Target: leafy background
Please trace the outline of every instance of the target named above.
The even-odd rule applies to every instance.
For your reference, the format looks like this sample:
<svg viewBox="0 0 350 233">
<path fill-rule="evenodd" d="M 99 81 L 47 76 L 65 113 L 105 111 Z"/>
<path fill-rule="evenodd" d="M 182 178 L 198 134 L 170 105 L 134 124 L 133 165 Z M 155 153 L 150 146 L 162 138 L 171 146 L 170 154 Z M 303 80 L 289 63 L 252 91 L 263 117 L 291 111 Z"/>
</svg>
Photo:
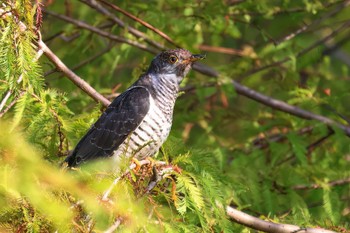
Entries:
<svg viewBox="0 0 350 233">
<path fill-rule="evenodd" d="M 349 94 L 350 34 L 349 1 L 290 0 L 274 1 L 235 0 L 217 1 L 110 1 L 114 4 L 165 33 L 179 46 L 196 53 L 205 53 L 207 57 L 202 64 L 220 73 L 215 77 L 192 70 L 184 82 L 176 105 L 172 132 L 157 159 L 166 161 L 181 168 L 181 173 L 174 172 L 159 184 L 150 195 L 141 194 L 151 176 L 145 171 L 124 179 L 115 188 L 111 196 L 112 204 L 98 201 L 102 194 L 120 173 L 113 171 L 108 163 L 88 165 L 77 171 L 67 172 L 58 166 L 105 108 L 96 102 L 61 73 L 45 54 L 36 62 L 38 26 L 43 40 L 64 63 L 100 93 L 111 100 L 135 81 L 146 70 L 155 52 L 176 47 L 153 31 L 97 0 L 97 2 L 125 24 L 145 34 L 149 40 L 134 36 L 109 17 L 90 6 L 92 1 L 44 1 L 4 1 L 0 9 L 13 15 L 1 15 L 0 81 L 0 94 L 2 102 L 9 90 L 11 94 L 0 114 L 1 194 L 0 221 L 1 231 L 32 232 L 74 231 L 78 232 L 103 231 L 122 218 L 118 231 L 162 232 L 254 232 L 254 230 L 232 222 L 225 212 L 225 206 L 230 205 L 249 214 L 272 221 L 311 227 L 320 227 L 346 232 L 350 221 L 350 193 L 349 184 L 350 170 L 349 139 L 339 127 L 331 127 L 319 121 L 303 119 L 258 102 L 236 92 L 232 79 L 270 97 L 332 119 L 344 125 L 348 125 Z M 109 33 L 107 37 L 77 26 L 78 21 Z M 111 40 L 111 35 L 134 41 L 145 48 Z M 20 29 L 19 20 L 26 25 L 27 30 Z"/>
</svg>

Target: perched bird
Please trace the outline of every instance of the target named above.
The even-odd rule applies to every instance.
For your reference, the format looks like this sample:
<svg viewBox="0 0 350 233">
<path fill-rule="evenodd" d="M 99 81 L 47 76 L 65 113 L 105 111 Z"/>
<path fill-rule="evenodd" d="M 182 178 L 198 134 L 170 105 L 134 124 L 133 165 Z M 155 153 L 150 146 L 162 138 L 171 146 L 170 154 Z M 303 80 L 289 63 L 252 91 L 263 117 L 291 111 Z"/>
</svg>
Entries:
<svg viewBox="0 0 350 233">
<path fill-rule="evenodd" d="M 106 157 L 112 157 L 117 158 L 122 155 L 135 158 L 140 160 L 155 154 L 168 137 L 172 124 L 173 110 L 178 93 L 180 84 L 191 68 L 194 62 L 205 57 L 202 55 L 194 55 L 184 49 L 175 49 L 162 52 L 155 57 L 151 63 L 146 73 L 142 75 L 138 80 L 123 93 L 118 96 L 114 100 L 96 122 L 94 123 L 86 134 L 79 142 L 72 153 L 65 160 L 69 167 L 74 167 L 89 160 Z"/>
</svg>

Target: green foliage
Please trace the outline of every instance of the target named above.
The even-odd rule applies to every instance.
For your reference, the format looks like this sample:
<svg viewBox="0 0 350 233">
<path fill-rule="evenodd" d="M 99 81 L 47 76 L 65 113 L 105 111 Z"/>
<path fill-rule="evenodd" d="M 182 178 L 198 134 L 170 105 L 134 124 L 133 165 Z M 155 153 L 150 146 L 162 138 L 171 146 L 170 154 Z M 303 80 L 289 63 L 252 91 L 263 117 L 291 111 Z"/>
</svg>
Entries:
<svg viewBox="0 0 350 233">
<path fill-rule="evenodd" d="M 204 63 L 220 72 L 219 77 L 212 79 L 192 70 L 183 84 L 185 91 L 178 98 L 171 135 L 156 159 L 165 161 L 179 169 L 166 175 L 150 194 L 144 193 L 153 173 L 146 168 L 123 178 L 113 190 L 110 197 L 113 203 L 100 201 L 101 196 L 122 171 L 116 172 L 108 162 L 92 163 L 76 171 L 59 170 L 59 164 L 99 116 L 103 108 L 58 72 L 47 73 L 55 67 L 44 56 L 37 61 L 36 31 L 35 27 L 36 7 L 31 0 L 5 1 L 1 9 L 11 14 L 0 14 L 0 101 L 10 94 L 1 113 L 13 100 L 17 103 L 1 118 L 0 126 L 0 231 L 37 232 L 69 231 L 86 232 L 107 230 L 119 216 L 123 221 L 118 231 L 136 232 L 254 232 L 230 221 L 225 212 L 225 206 L 230 204 L 250 214 L 277 222 L 306 226 L 323 227 L 337 230 L 349 228 L 349 184 L 333 185 L 331 181 L 349 178 L 349 138 L 334 126 L 334 134 L 321 141 L 330 131 L 323 123 L 295 117 L 238 95 L 230 81 L 234 79 L 266 95 L 346 124 L 349 106 L 349 59 L 345 57 L 349 53 L 348 33 L 339 32 L 329 40 L 308 51 L 304 50 L 349 21 L 350 7 L 340 7 L 343 1 L 266 0 L 262 1 L 118 1 L 117 5 L 167 34 L 179 45 L 193 52 L 208 52 Z M 71 68 L 111 46 L 110 50 L 74 71 L 99 92 L 107 96 L 124 91 L 146 68 L 154 56 L 129 45 L 112 42 L 98 35 L 47 15 L 41 31 L 44 40 L 63 62 Z M 78 1 L 67 1 L 67 5 L 54 1 L 46 1 L 48 10 L 65 14 L 111 33 L 145 44 L 145 40 L 130 35 L 127 30 L 111 24 L 107 17 Z M 173 47 L 155 32 L 117 12 L 107 8 L 128 25 L 140 30 L 151 39 L 168 47 Z M 290 39 L 282 39 L 308 24 L 308 29 Z M 271 64 L 270 68 L 253 72 Z M 325 16 L 339 8 L 331 17 Z"/>
</svg>

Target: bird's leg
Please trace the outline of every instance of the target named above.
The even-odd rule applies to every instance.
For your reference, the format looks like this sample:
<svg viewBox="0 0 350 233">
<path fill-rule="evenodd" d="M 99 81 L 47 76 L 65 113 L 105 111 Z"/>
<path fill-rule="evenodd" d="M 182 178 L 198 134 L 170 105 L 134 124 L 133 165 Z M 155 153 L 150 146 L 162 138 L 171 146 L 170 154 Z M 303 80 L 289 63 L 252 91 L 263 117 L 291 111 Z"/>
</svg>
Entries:
<svg viewBox="0 0 350 233">
<path fill-rule="evenodd" d="M 157 184 L 161 179 L 162 181 L 162 177 L 158 172 L 156 166 L 152 166 L 152 168 L 153 174 L 149 183 L 146 189 L 146 193 L 149 193 Z"/>
</svg>

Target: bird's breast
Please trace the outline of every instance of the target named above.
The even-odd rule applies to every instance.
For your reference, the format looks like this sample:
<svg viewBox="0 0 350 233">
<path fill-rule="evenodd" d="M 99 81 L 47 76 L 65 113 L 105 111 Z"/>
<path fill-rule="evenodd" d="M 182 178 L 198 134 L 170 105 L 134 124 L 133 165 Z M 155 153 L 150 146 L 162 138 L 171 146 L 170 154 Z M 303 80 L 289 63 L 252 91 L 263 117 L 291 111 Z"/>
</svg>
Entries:
<svg viewBox="0 0 350 233">
<path fill-rule="evenodd" d="M 154 155 L 165 141 L 170 133 L 172 122 L 172 117 L 173 113 L 174 103 L 169 101 L 169 103 L 163 102 L 161 105 L 157 104 L 157 99 L 150 98 L 150 108 L 143 120 L 133 133 L 130 134 L 130 135 L 118 149 L 114 155 L 116 156 L 125 155 L 128 157 L 134 157 L 138 159 L 143 159 L 150 156 Z"/>
</svg>

